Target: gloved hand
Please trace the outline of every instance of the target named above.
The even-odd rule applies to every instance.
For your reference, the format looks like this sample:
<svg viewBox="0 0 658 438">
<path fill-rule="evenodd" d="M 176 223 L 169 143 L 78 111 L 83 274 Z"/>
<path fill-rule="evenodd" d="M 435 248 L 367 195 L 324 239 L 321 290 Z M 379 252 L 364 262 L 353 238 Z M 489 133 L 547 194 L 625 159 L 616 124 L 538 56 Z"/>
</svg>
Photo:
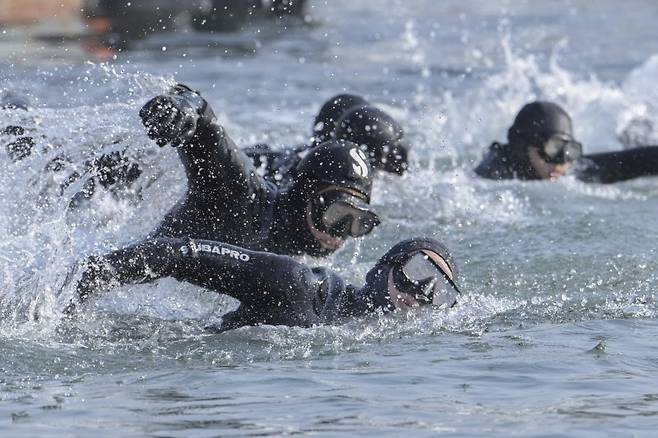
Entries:
<svg viewBox="0 0 658 438">
<path fill-rule="evenodd" d="M 182 84 L 177 84 L 169 94 L 157 96 L 146 103 L 140 111 L 140 117 L 147 130 L 147 135 L 154 140 L 161 147 L 169 143 L 175 148 L 189 141 L 194 135 L 200 122 L 203 121 L 210 122 L 214 116 L 207 103 L 197 92 Z"/>
</svg>

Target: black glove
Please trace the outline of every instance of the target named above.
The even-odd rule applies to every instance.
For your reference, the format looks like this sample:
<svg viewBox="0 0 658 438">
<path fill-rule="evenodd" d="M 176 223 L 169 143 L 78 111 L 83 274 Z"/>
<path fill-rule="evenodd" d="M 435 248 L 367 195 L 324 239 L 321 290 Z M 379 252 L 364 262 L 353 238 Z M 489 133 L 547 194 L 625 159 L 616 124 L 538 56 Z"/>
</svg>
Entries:
<svg viewBox="0 0 658 438">
<path fill-rule="evenodd" d="M 214 115 L 207 103 L 197 92 L 182 84 L 177 84 L 169 94 L 157 96 L 146 103 L 140 111 L 140 116 L 144 125 L 147 129 L 147 135 L 154 140 L 161 147 L 169 143 L 176 148 L 192 139 L 200 122 L 208 123 L 214 119 Z"/>
</svg>

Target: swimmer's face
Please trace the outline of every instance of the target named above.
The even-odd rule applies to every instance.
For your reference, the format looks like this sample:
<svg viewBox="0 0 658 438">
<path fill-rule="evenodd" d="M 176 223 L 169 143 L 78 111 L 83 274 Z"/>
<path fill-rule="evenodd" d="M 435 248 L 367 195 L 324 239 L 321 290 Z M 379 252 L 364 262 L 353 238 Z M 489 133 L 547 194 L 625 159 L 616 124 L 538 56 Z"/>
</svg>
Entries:
<svg viewBox="0 0 658 438">
<path fill-rule="evenodd" d="M 403 310 L 408 310 L 422 305 L 453 306 L 459 292 L 454 282 L 454 273 L 444 258 L 434 251 L 428 250 L 422 250 L 412 255 L 406 263 L 397 272 L 395 267 L 388 272 L 388 290 L 389 298 L 396 309 Z M 396 276 L 395 272 L 404 276 L 405 280 L 397 279 L 401 282 L 396 284 Z M 402 288 L 412 293 L 402 292 L 397 284 L 407 284 Z M 431 288 L 427 289 L 421 283 L 426 283 Z M 407 289 L 410 285 L 411 289 Z"/>
<path fill-rule="evenodd" d="M 352 221 L 348 223 L 339 222 L 337 226 L 349 226 L 349 229 L 342 229 L 342 234 L 337 235 L 335 229 L 333 235 L 331 228 L 326 231 L 319 229 L 314 220 L 313 202 L 308 202 L 305 213 L 307 227 L 313 236 L 320 244 L 326 250 L 334 251 L 341 247 L 349 235 L 359 237 L 370 232 L 374 226 L 378 224 L 379 220 L 375 214 L 364 210 L 359 210 L 354 207 L 354 210 L 350 210 L 348 205 L 349 216 L 344 217 Z M 327 193 L 330 198 L 330 192 L 341 192 L 361 201 L 367 201 L 367 197 L 358 191 L 348 188 L 332 185 L 325 188 L 314 193 L 314 197 Z M 360 222 L 356 222 L 356 214 L 360 214 L 359 218 Z M 339 216 L 333 220 L 342 220 L 343 216 Z M 330 204 L 335 206 L 340 204 Z M 328 206 L 326 212 L 328 215 Z"/>
<path fill-rule="evenodd" d="M 333 236 L 327 233 L 317 229 L 313 224 L 312 216 L 310 207 L 307 206 L 306 211 L 306 223 L 309 230 L 313 236 L 320 244 L 323 248 L 329 250 L 334 251 L 338 249 L 344 244 L 344 240 L 341 238 Z"/>
<path fill-rule="evenodd" d="M 541 179 L 547 179 L 553 181 L 557 180 L 561 176 L 568 172 L 573 162 L 567 162 L 560 164 L 554 164 L 548 162 L 542 158 L 538 147 L 530 146 L 528 150 L 528 158 L 530 163 L 535 171 L 536 175 Z"/>
<path fill-rule="evenodd" d="M 409 310 L 420 306 L 420 303 L 411 295 L 400 291 L 396 286 L 393 277 L 393 269 L 391 269 L 388 275 L 388 289 L 389 297 L 394 306 L 396 310 Z"/>
</svg>

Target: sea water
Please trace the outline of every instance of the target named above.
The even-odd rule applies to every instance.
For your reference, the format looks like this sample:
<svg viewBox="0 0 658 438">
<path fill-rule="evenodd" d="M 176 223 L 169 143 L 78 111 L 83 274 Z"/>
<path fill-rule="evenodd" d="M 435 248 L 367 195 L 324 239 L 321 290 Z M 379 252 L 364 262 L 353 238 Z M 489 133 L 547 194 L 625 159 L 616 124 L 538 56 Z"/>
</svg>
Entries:
<svg viewBox="0 0 658 438">
<path fill-rule="evenodd" d="M 0 87 L 30 98 L 33 109 L 0 112 L 0 126 L 23 125 L 36 140 L 31 156 L 16 162 L 0 149 L 0 435 L 5 436 L 218 436 L 312 434 L 449 436 L 652 436 L 658 424 L 658 331 L 656 294 L 658 281 L 658 178 L 647 178 L 611 185 L 586 184 L 567 176 L 556 182 L 486 181 L 471 172 L 492 140 L 502 140 L 519 107 L 533 99 L 553 100 L 566 108 L 574 119 L 575 135 L 590 153 L 621 149 L 618 138 L 634 121 L 649 122 L 643 136 L 658 145 L 658 72 L 657 5 L 649 0 L 561 0 L 555 1 L 311 0 L 306 22 L 254 24 L 237 35 L 207 35 L 184 30 L 153 36 L 103 62 L 84 51 L 84 45 L 4 37 Z M 233 139 L 242 146 L 264 141 L 278 147 L 306 142 L 314 116 L 324 99 L 341 92 L 360 93 L 401 120 L 412 148 L 410 172 L 402 178 L 379 174 L 375 183 L 373 203 L 384 222 L 369 237 L 351 241 L 329 259 L 302 258 L 311 265 L 327 265 L 358 285 L 370 266 L 397 240 L 428 235 L 447 243 L 458 260 L 465 296 L 450 312 L 429 309 L 309 328 L 247 327 L 217 335 L 203 330 L 236 305 L 233 300 L 168 278 L 149 285 L 124 287 L 103 293 L 71 320 L 62 319 L 61 311 L 73 294 L 77 262 L 86 256 L 116 249 L 144 237 L 185 192 L 185 176 L 174 149 L 157 147 L 146 136 L 137 114 L 141 105 L 178 81 L 202 91 Z M 118 196 L 102 190 L 80 208 L 68 208 L 83 180 L 63 184 L 72 172 L 84 173 L 86 161 L 119 150 L 140 161 L 143 170 L 134 193 Z M 52 172 L 52 160 L 65 162 L 64 171 Z"/>
</svg>

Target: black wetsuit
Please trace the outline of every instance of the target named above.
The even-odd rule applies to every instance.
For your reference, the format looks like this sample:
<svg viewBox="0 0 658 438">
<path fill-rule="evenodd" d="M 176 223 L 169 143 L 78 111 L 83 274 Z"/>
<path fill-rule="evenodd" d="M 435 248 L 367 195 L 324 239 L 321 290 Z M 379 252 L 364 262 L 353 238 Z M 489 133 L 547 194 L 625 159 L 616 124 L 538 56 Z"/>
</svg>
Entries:
<svg viewBox="0 0 658 438">
<path fill-rule="evenodd" d="M 371 167 L 376 170 L 401 175 L 408 169 L 408 146 L 403 141 L 404 132 L 400 124 L 387 113 L 373 106 L 360 96 L 349 94 L 340 94 L 331 98 L 324 103 L 315 118 L 310 144 L 274 150 L 264 143 L 242 149 L 250 157 L 264 178 L 280 187 L 285 187 L 291 180 L 291 172 L 308 152 L 312 148 L 323 142 L 333 139 L 347 140 L 359 145 L 368 158 Z"/>
<path fill-rule="evenodd" d="M 658 146 L 647 146 L 626 150 L 585 155 L 575 161 L 573 168 L 574 175 L 579 179 L 587 182 L 612 183 L 644 176 L 658 175 Z M 526 180 L 539 179 L 526 156 L 516 152 L 509 144 L 493 143 L 482 161 L 476 168 L 475 173 L 480 177 L 499 180 L 516 178 Z"/>
<path fill-rule="evenodd" d="M 285 187 L 291 182 L 291 170 L 295 168 L 309 148 L 313 147 L 313 145 L 304 145 L 278 150 L 273 150 L 269 145 L 263 144 L 260 144 L 245 148 L 242 150 L 252 161 L 254 165 L 266 180 L 274 184 L 278 187 Z"/>
<path fill-rule="evenodd" d="M 152 232 L 151 236 L 188 237 L 213 240 L 219 240 L 251 249 L 260 249 L 273 251 L 294 252 L 286 248 L 286 238 L 279 239 L 278 234 L 272 235 L 270 231 L 277 231 L 274 222 L 275 211 L 280 208 L 281 201 L 285 194 L 257 174 L 250 161 L 236 146 L 220 125 L 214 122 L 204 122 L 200 123 L 192 140 L 177 148 L 180 159 L 184 166 L 187 179 L 187 194 L 164 218 L 158 227 Z"/>
<path fill-rule="evenodd" d="M 72 195 L 69 205 L 69 209 L 74 209 L 93 197 L 100 187 L 121 199 L 140 197 L 140 191 L 136 183 L 143 171 L 128 151 L 126 146 L 122 149 L 104 153 L 94 159 L 85 161 L 81 166 L 77 166 L 64 154 L 60 154 L 48 162 L 45 167 L 46 172 L 60 173 L 68 171 L 68 175 L 59 186 L 58 190 L 60 197 L 74 183 L 84 178 L 81 190 Z M 30 157 L 35 152 L 49 153 L 49 147 L 37 149 L 37 141 L 41 138 L 46 138 L 43 134 L 20 125 L 10 125 L 0 130 L 0 144 L 4 144 L 7 155 L 14 162 L 19 162 Z M 13 110 L 18 109 L 25 111 L 29 110 L 29 102 L 25 99 L 15 95 L 7 94 L 0 101 L 0 108 Z M 111 147 L 116 149 L 117 141 Z M 104 144 L 101 149 L 105 148 Z"/>
<path fill-rule="evenodd" d="M 576 162 L 575 171 L 578 179 L 589 182 L 610 183 L 646 176 L 654 176 L 658 175 L 658 146 L 646 146 L 626 150 L 585 155 Z"/>
<path fill-rule="evenodd" d="M 311 268 L 286 256 L 251 250 L 213 241 L 165 238 L 147 240 L 104 256 L 90 258 L 77 288 L 80 299 L 85 300 L 89 295 L 112 286 L 150 282 L 159 278 L 170 277 L 231 296 L 241 302 L 238 309 L 225 315 L 219 331 L 227 330 L 246 325 L 270 324 L 275 325 L 304 326 L 334 322 L 343 317 L 363 315 L 380 307 L 385 311 L 390 310 L 385 302 L 373 300 L 368 288 L 359 289 L 346 283 L 333 271 L 319 267 Z"/>
<path fill-rule="evenodd" d="M 199 94 L 182 85 L 177 85 L 170 94 L 158 96 L 147 103 L 139 113 L 150 135 L 161 145 L 170 143 L 176 146 L 187 176 L 187 194 L 166 216 L 150 237 L 187 237 L 219 241 L 254 250 L 262 250 L 291 255 L 308 254 L 315 256 L 326 255 L 334 251 L 324 247 L 314 236 L 309 228 L 306 210 L 310 199 L 319 190 L 329 186 L 355 189 L 369 201 L 372 183 L 372 173 L 366 161 L 363 169 L 355 165 L 349 151 L 359 148 L 350 142 L 331 140 L 313 148 L 313 157 L 317 159 L 311 164 L 308 160 L 298 163 L 295 175 L 283 189 L 259 176 L 250 159 L 240 150 L 217 122 L 211 108 Z M 310 169 L 303 168 L 305 163 L 311 165 Z"/>
</svg>

